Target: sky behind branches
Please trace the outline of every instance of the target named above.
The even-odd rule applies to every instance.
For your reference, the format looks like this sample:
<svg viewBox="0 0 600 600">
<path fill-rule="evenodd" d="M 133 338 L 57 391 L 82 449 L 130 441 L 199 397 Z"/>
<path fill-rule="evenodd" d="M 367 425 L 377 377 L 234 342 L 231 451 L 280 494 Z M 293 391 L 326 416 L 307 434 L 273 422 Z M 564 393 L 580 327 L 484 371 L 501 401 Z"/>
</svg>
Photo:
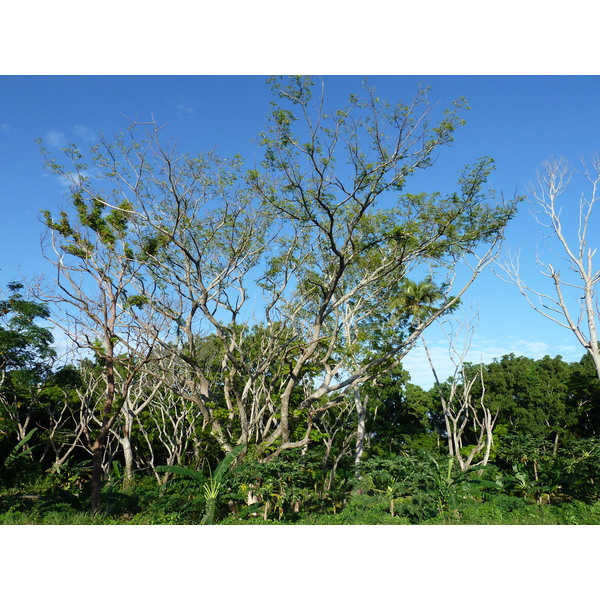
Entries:
<svg viewBox="0 0 600 600">
<path fill-rule="evenodd" d="M 84 146 L 97 142 L 102 134 L 110 137 L 134 121 L 154 120 L 165 125 L 164 137 L 176 141 L 181 150 L 193 154 L 214 150 L 222 155 L 242 154 L 248 167 L 261 160 L 261 150 L 255 142 L 267 123 L 270 92 L 264 76 L 0 76 L 0 201 L 3 216 L 0 225 L 0 285 L 48 271 L 39 246 L 44 228 L 40 221 L 40 210 L 48 209 L 55 213 L 66 201 L 67 186 L 45 172 L 35 140 L 40 138 L 49 149 L 58 149 L 70 143 Z M 541 162 L 559 154 L 577 165 L 579 159 L 600 151 L 600 106 L 597 102 L 600 90 L 600 76 L 368 76 L 368 83 L 390 102 L 411 100 L 420 84 L 430 86 L 429 100 L 443 109 L 462 96 L 470 107 L 466 126 L 458 130 L 453 146 L 442 149 L 434 166 L 415 178 L 410 191 L 451 193 L 463 167 L 483 156 L 492 156 L 497 168 L 490 181 L 496 191 L 508 198 L 527 193 Z M 535 314 L 518 292 L 487 270 L 465 296 L 463 313 L 479 316 L 468 359 L 487 362 L 508 353 L 533 357 L 562 355 L 566 360 L 577 360 L 584 354 L 571 333 Z M 534 220 L 531 203 L 525 202 L 508 229 L 503 252 L 519 252 L 523 274 L 527 281 L 537 282 L 536 251 L 546 252 L 545 232 Z M 334 106 L 341 105 L 350 93 L 360 92 L 363 76 L 323 76 L 326 99 Z M 447 340 L 436 323 L 424 334 L 443 379 L 452 373 Z M 428 388 L 433 380 L 422 350 L 417 348 L 403 361 L 414 382 Z M 575 179 L 563 209 L 567 225 L 576 226 L 577 202 L 583 188 Z M 596 219 L 589 234 L 592 240 L 599 238 L 600 219 Z"/>
</svg>

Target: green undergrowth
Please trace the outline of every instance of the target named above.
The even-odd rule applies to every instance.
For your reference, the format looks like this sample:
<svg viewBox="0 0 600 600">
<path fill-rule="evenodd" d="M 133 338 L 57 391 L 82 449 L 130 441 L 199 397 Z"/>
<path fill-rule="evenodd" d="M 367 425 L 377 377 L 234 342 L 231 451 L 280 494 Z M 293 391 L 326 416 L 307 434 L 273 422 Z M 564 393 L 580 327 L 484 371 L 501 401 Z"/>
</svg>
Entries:
<svg viewBox="0 0 600 600">
<path fill-rule="evenodd" d="M 344 487 L 326 494 L 313 492 L 307 486 L 296 489 L 290 484 L 279 487 L 265 475 L 261 490 L 265 501 L 246 506 L 246 482 L 232 478 L 223 483 L 222 491 L 212 506 L 207 506 L 206 484 L 182 475 L 173 476 L 166 486 L 160 486 L 153 477 L 139 477 L 132 488 L 107 485 L 102 494 L 101 513 L 94 515 L 89 510 L 87 490 L 67 489 L 49 479 L 32 479 L 24 485 L 0 489 L 0 525 L 40 524 L 45 525 L 112 525 L 119 524 L 142 525 L 187 525 L 208 524 L 206 517 L 209 508 L 213 513 L 212 523 L 226 525 L 441 525 L 600 525 L 600 500 L 593 498 L 585 500 L 550 494 L 527 486 L 514 487 L 506 477 L 500 483 L 490 475 L 478 477 L 436 467 L 429 476 L 423 469 L 409 471 L 414 480 L 408 480 L 403 472 L 386 463 L 372 470 L 351 487 Z"/>
<path fill-rule="evenodd" d="M 575 501 L 555 506 L 533 505 L 525 506 L 509 512 L 504 512 L 492 503 L 485 503 L 478 506 L 467 506 L 458 508 L 421 521 L 412 521 L 405 516 L 393 516 L 380 509 L 365 509 L 348 508 L 336 514 L 315 514 L 297 515 L 292 519 L 280 519 L 270 518 L 265 520 L 259 516 L 251 518 L 226 517 L 217 524 L 224 525 L 408 525 L 413 524 L 426 525 L 600 525 L 600 504 L 588 505 Z M 25 509 L 14 507 L 0 514 L 0 525 L 183 525 L 200 524 L 201 520 L 190 519 L 179 513 L 160 513 L 149 510 L 139 512 L 135 514 L 125 513 L 113 515 L 101 514 L 93 515 L 88 511 L 76 511 L 69 507 L 59 505 L 51 508 L 37 507 Z"/>
</svg>

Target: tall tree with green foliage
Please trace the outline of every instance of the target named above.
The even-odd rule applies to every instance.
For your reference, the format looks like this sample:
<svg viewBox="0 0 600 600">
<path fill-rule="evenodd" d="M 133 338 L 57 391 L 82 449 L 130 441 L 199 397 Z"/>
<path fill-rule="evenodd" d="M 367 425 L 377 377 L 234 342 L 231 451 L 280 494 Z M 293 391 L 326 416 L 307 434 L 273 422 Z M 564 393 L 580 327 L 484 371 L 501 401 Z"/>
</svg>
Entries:
<svg viewBox="0 0 600 600">
<path fill-rule="evenodd" d="M 577 424 L 577 412 L 572 384 L 573 380 L 573 368 L 559 356 L 553 358 L 546 356 L 538 360 L 527 357 L 508 354 L 484 366 L 483 383 L 487 389 L 487 396 L 489 404 L 500 412 L 501 421 L 508 425 L 512 434 L 532 437 L 546 441 L 547 445 L 558 448 L 560 438 Z"/>
<path fill-rule="evenodd" d="M 4 423 L 0 428 L 6 432 L 5 428 L 7 424 L 16 431 L 19 440 L 23 440 L 27 434 L 32 417 L 38 403 L 41 386 L 50 373 L 56 353 L 52 345 L 54 341 L 50 328 L 39 324 L 39 320 L 47 319 L 50 314 L 49 309 L 44 304 L 28 299 L 23 295 L 24 285 L 18 282 L 10 282 L 8 286 L 9 296 L 0 300 L 0 402 L 2 406 Z"/>
<path fill-rule="evenodd" d="M 115 209 L 109 209 L 103 196 L 91 192 L 89 177 L 82 162 L 83 157 L 75 147 L 69 147 L 66 154 L 71 163 L 68 168 L 48 158 L 47 165 L 52 172 L 68 179 L 71 183 L 70 206 L 55 219 L 48 210 L 43 212 L 48 234 L 45 247 L 45 256 L 55 267 L 55 283 L 39 290 L 40 297 L 52 304 L 53 312 L 48 318 L 64 331 L 79 352 L 93 356 L 100 367 L 104 390 L 101 405 L 90 414 L 84 416 L 83 437 L 92 456 L 91 507 L 94 512 L 99 511 L 103 474 L 103 457 L 110 430 L 118 419 L 136 376 L 144 364 L 151 359 L 158 332 L 152 321 L 137 314 L 144 311 L 144 302 L 136 295 L 133 284 L 140 267 L 128 242 L 129 212 L 131 205 L 127 200 L 121 200 Z"/>
<path fill-rule="evenodd" d="M 578 418 L 577 435 L 583 437 L 600 434 L 600 381 L 597 376 L 594 363 L 590 355 L 586 353 L 579 362 L 571 365 L 572 369 L 567 385 L 573 398 L 574 411 Z"/>
<path fill-rule="evenodd" d="M 154 124 L 133 126 L 129 134 L 102 141 L 79 171 L 95 172 L 82 187 L 96 209 L 129 224 L 123 231 L 121 255 L 143 266 L 130 277 L 146 307 L 172 323 L 160 332 L 163 344 L 176 351 L 187 368 L 182 377 L 208 428 L 225 453 L 241 443 L 252 443 L 260 457 L 275 456 L 285 450 L 305 446 L 310 442 L 316 417 L 325 411 L 346 401 L 357 387 L 395 368 L 429 325 L 454 306 L 495 254 L 505 226 L 516 211 L 516 202 L 497 202 L 488 184 L 494 161 L 484 157 L 465 169 L 454 192 L 429 194 L 409 192 L 410 176 L 433 166 L 436 153 L 449 144 L 462 124 L 462 99 L 437 116 L 424 88 L 408 103 L 387 104 L 366 86 L 363 98 L 353 94 L 341 108 L 329 107 L 322 91 L 314 95 L 315 81 L 308 77 L 272 78 L 273 101 L 269 125 L 260 138 L 265 160 L 247 171 L 239 157 L 228 160 L 213 155 L 187 156 L 161 142 L 161 128 Z M 435 310 L 412 326 L 390 323 L 390 303 L 410 273 L 428 271 L 444 292 Z M 207 377 L 198 343 L 209 335 L 218 343 L 219 366 L 215 378 Z"/>
<path fill-rule="evenodd" d="M 435 125 L 428 124 L 431 113 L 426 90 L 419 90 L 411 103 L 388 105 L 367 87 L 364 99 L 352 95 L 346 105 L 337 110 L 326 111 L 324 93 L 313 96 L 314 81 L 304 78 L 271 81 L 275 99 L 270 128 L 261 139 L 266 151 L 263 171 L 250 172 L 250 180 L 262 199 L 285 220 L 287 236 L 271 247 L 278 252 L 270 259 L 272 267 L 262 285 L 275 297 L 279 310 L 307 342 L 301 354 L 294 360 L 288 390 L 307 364 L 319 364 L 325 373 L 321 381 L 308 390 L 302 407 L 314 409 L 325 396 L 345 396 L 355 387 L 396 366 L 429 324 L 454 305 L 489 259 L 505 225 L 514 212 L 514 204 L 494 206 L 485 185 L 493 167 L 490 159 L 483 159 L 465 172 L 459 183 L 460 191 L 447 196 L 407 193 L 406 188 L 412 173 L 432 166 L 432 153 L 451 143 L 455 131 L 462 123 L 460 101 L 447 111 Z M 470 278 L 451 295 L 447 294 L 436 309 L 412 330 L 390 326 L 387 308 L 408 274 L 418 268 L 428 268 L 440 278 L 449 293 L 457 263 L 469 257 L 474 260 Z M 289 443 L 289 414 L 283 401 L 281 425 L 273 436 L 281 436 L 283 446 Z M 481 244 L 488 244 L 481 257 L 476 255 Z M 357 352 L 364 354 L 364 360 L 356 361 Z"/>
</svg>

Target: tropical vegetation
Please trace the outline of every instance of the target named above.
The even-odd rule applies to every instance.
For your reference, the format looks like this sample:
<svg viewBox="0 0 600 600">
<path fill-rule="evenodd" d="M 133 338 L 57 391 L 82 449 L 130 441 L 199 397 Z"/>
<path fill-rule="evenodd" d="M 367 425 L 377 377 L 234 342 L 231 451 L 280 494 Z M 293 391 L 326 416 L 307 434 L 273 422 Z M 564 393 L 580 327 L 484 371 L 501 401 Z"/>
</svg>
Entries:
<svg viewBox="0 0 600 600">
<path fill-rule="evenodd" d="M 434 157 L 448 147 L 464 122 L 462 98 L 442 112 L 429 104 L 423 88 L 407 103 L 388 104 L 368 88 L 335 111 L 316 93 L 311 78 L 270 79 L 273 95 L 269 124 L 259 139 L 265 160 L 248 168 L 240 157 L 190 156 L 162 142 L 162 126 L 143 123 L 87 149 L 70 146 L 58 157 L 41 148 L 48 170 L 70 182 L 67 208 L 58 214 L 43 210 L 47 233 L 43 251 L 54 273 L 53 281 L 11 282 L 0 302 L 0 523 L 260 524 L 592 524 L 600 522 L 600 387 L 593 343 L 578 362 L 566 362 L 559 356 L 536 359 L 506 354 L 487 364 L 471 364 L 455 350 L 456 371 L 442 382 L 422 335 L 433 323 L 457 319 L 472 282 L 493 262 L 521 198 L 498 199 L 490 185 L 495 163 L 486 156 L 465 167 L 452 192 L 422 193 L 411 183 L 417 173 L 435 171 Z M 418 344 L 424 344 L 435 381 L 429 390 L 413 384 L 401 361 Z M 69 342 L 65 349 L 54 343 L 57 331 Z M 594 302 L 595 287 L 589 283 L 585 302 Z"/>
</svg>

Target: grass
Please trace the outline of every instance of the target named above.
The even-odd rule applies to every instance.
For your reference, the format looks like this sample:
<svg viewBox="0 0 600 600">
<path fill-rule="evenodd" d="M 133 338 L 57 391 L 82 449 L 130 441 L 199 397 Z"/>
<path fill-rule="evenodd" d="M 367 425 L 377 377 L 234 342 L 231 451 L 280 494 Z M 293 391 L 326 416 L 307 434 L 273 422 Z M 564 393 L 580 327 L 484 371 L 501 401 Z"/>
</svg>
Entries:
<svg viewBox="0 0 600 600">
<path fill-rule="evenodd" d="M 467 515 L 459 513 L 445 513 L 418 523 L 424 525 L 600 525 L 600 515 L 595 507 L 583 508 L 571 507 L 532 507 L 504 515 Z M 33 510 L 21 511 L 12 509 L 0 514 L 0 525 L 170 525 L 191 524 L 176 514 L 140 513 L 133 515 L 96 515 L 83 511 L 53 510 L 49 511 Z M 292 524 L 305 525 L 411 525 L 407 517 L 394 517 L 376 512 L 363 511 L 350 513 L 303 515 L 293 522 L 283 520 L 255 518 L 242 520 L 235 517 L 227 517 L 219 523 L 223 525 L 288 525 Z"/>
<path fill-rule="evenodd" d="M 253 516 L 247 512 L 243 519 L 230 513 L 224 500 L 220 504 L 220 514 L 216 514 L 216 522 L 225 525 L 271 525 L 275 524 L 324 525 L 427 525 L 600 525 L 600 501 L 591 503 L 570 499 L 553 504 L 537 504 L 531 500 L 500 493 L 488 496 L 485 501 L 463 500 L 448 506 L 440 513 L 440 504 L 425 493 L 397 499 L 392 507 L 384 494 L 362 493 L 349 495 L 335 511 L 331 505 L 307 506 L 299 513 L 271 511 L 264 521 L 262 508 Z M 26 525 L 30 524 L 53 525 L 181 525 L 200 524 L 205 513 L 205 500 L 199 487 L 192 482 L 183 479 L 172 481 L 167 489 L 159 488 L 153 480 L 140 478 L 135 487 L 125 493 L 109 488 L 103 491 L 102 514 L 93 515 L 89 512 L 86 493 L 77 494 L 54 486 L 43 485 L 29 486 L 26 491 L 15 488 L 0 490 L 0 525 Z"/>
</svg>

